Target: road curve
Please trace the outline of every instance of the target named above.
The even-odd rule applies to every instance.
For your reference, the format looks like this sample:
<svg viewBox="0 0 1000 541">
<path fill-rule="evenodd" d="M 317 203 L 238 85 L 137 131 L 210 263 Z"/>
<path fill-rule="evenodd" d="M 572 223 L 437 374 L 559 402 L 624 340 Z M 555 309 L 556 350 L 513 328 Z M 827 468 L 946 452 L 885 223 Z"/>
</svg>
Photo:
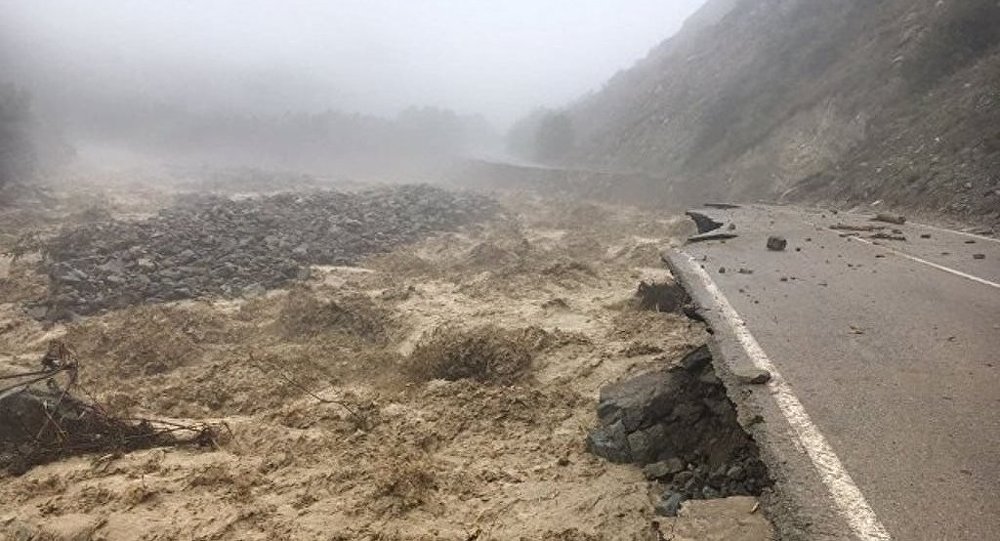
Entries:
<svg viewBox="0 0 1000 541">
<path fill-rule="evenodd" d="M 867 216 L 755 205 L 699 211 L 735 238 L 690 243 L 667 250 L 663 257 L 694 298 L 715 334 L 713 348 L 731 395 L 740 409 L 741 419 L 761 445 L 779 487 L 770 509 L 784 539 L 1000 540 L 1000 331 L 1000 241 L 916 224 L 898 225 L 871 221 Z M 743 371 L 766 366 L 775 376 L 765 386 L 740 383 Z M 770 235 L 783 236 L 788 244 L 782 252 L 765 248 Z"/>
</svg>

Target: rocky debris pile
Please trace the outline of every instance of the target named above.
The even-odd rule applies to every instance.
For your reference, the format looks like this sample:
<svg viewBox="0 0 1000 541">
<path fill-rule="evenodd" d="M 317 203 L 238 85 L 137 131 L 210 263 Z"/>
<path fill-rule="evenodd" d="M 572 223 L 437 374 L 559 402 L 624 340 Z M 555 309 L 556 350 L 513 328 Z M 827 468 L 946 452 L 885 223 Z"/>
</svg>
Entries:
<svg viewBox="0 0 1000 541">
<path fill-rule="evenodd" d="M 54 320 L 147 302 L 160 302 L 205 296 L 234 296 L 263 291 L 307 276 L 309 264 L 347 265 L 436 231 L 452 229 L 495 212 L 495 203 L 482 196 L 451 192 L 423 185 L 411 185 L 353 193 L 331 191 L 302 194 L 286 194 L 237 200 L 207 195 L 188 196 L 152 218 L 137 222 L 114 221 L 89 225 L 62 233 L 47 245 L 46 258 L 50 280 L 50 294 L 44 305 L 31 308 L 32 316 Z"/>
<path fill-rule="evenodd" d="M 736 495 L 760 495 L 763 489 L 771 485 L 765 465 L 761 462 L 756 444 L 737 422 L 735 409 L 714 371 L 707 347 L 703 346 L 689 354 L 674 367 L 643 374 L 631 379 L 602 388 L 597 410 L 600 426 L 590 432 L 586 441 L 588 450 L 613 462 L 642 464 L 647 478 L 657 482 L 664 490 L 655 507 L 660 514 L 673 516 L 682 502 L 689 499 L 711 499 Z"/>
</svg>

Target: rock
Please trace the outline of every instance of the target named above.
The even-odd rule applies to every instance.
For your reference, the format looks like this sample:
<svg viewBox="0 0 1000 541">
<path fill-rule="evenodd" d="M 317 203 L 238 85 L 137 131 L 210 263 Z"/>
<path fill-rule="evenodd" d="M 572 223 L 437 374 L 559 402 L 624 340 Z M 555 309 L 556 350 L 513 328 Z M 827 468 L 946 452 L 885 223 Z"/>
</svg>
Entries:
<svg viewBox="0 0 1000 541">
<path fill-rule="evenodd" d="M 675 397 L 681 393 L 680 385 L 683 383 L 666 371 L 653 371 L 625 381 L 603 387 L 600 392 L 597 410 L 599 419 L 603 425 L 607 426 L 620 421 L 627 432 L 631 432 L 651 425 L 671 411 Z"/>
<path fill-rule="evenodd" d="M 663 282 L 654 282 L 648 283 L 641 281 L 635 294 L 640 309 L 647 310 L 654 310 L 658 312 L 678 312 L 690 299 L 683 287 L 671 279 Z"/>
<path fill-rule="evenodd" d="M 631 455 L 631 462 L 647 463 L 656 459 L 656 442 L 646 431 L 638 430 L 628 434 L 627 439 L 628 445 Z"/>
<path fill-rule="evenodd" d="M 688 482 L 694 477 L 694 473 L 688 470 L 684 470 L 675 474 L 673 478 L 674 485 L 683 486 Z"/>
<path fill-rule="evenodd" d="M 684 401 L 676 404 L 671 413 L 671 418 L 685 425 L 692 425 L 699 420 L 704 408 L 698 403 Z"/>
<path fill-rule="evenodd" d="M 707 480 L 709 486 L 719 489 L 724 485 L 727 480 L 726 472 L 728 469 L 726 464 L 722 464 L 712 471 Z"/>
<path fill-rule="evenodd" d="M 886 213 L 879 213 L 871 220 L 876 221 L 890 223 L 894 224 L 901 225 L 905 224 L 906 220 L 905 216 L 901 215 Z"/>
<path fill-rule="evenodd" d="M 632 455 L 629 447 L 628 434 L 623 425 L 620 421 L 607 426 L 596 428 L 589 433 L 586 440 L 586 449 L 594 455 L 600 456 L 614 463 L 628 463 L 632 461 Z"/>
<path fill-rule="evenodd" d="M 780 236 L 769 236 L 766 243 L 766 247 L 770 250 L 775 251 L 783 251 L 787 246 L 787 240 Z"/>
<path fill-rule="evenodd" d="M 698 376 L 698 380 L 703 383 L 709 385 L 718 385 L 722 383 L 714 371 L 706 371 L 706 372 Z"/>
<path fill-rule="evenodd" d="M 684 471 L 685 465 L 681 458 L 674 457 L 666 460 L 663 460 L 646 465 L 642 470 L 647 479 L 653 480 L 666 478 L 678 473 Z"/>
<path fill-rule="evenodd" d="M 739 382 L 745 384 L 764 384 L 771 380 L 771 374 L 766 370 L 755 368 L 741 368 L 734 371 L 734 375 Z"/>
<path fill-rule="evenodd" d="M 698 473 L 693 473 L 693 475 L 684 483 L 683 488 L 684 493 L 691 497 L 696 496 L 700 496 L 700 488 L 704 482 Z"/>
<path fill-rule="evenodd" d="M 659 500 L 654 505 L 654 509 L 657 515 L 668 517 L 675 517 L 685 499 L 683 495 L 677 492 L 670 491 L 663 494 Z"/>
<path fill-rule="evenodd" d="M 693 373 L 699 373 L 707 366 L 711 363 L 712 359 L 711 353 L 707 345 L 703 345 L 683 356 L 678 365 L 688 372 Z"/>
<path fill-rule="evenodd" d="M 981 253 L 975 253 L 977 254 L 973 254 L 973 259 L 978 260 L 982 260 L 986 258 L 985 254 Z"/>
</svg>

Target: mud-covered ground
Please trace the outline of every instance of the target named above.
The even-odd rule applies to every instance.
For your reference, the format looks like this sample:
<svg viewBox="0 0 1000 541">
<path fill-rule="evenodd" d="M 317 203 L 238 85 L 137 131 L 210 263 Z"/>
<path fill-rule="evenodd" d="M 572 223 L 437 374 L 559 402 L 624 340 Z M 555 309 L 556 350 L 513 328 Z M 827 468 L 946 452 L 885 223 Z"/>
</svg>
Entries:
<svg viewBox="0 0 1000 541">
<path fill-rule="evenodd" d="M 519 196 L 505 198 L 496 216 L 371 257 L 352 267 L 313 266 L 308 278 L 261 295 L 134 306 L 66 323 L 45 324 L 29 317 L 23 306 L 46 295 L 48 283 L 36 253 L 0 263 L 0 374 L 34 368 L 51 338 L 60 338 L 75 351 L 82 367 L 80 387 L 113 412 L 189 421 L 224 421 L 232 431 L 218 449 L 165 448 L 118 455 L 72 457 L 0 478 L 0 530 L 9 539 L 491 539 L 768 540 L 771 530 L 752 497 L 687 502 L 677 518 L 655 517 L 652 503 L 658 489 L 635 466 L 611 464 L 586 452 L 583 439 L 596 422 L 595 408 L 599 387 L 678 359 L 706 340 L 705 328 L 683 316 L 636 309 L 630 300 L 639 282 L 669 278 L 659 263 L 659 249 L 688 232 L 685 220 L 626 208 Z M 53 219 L 42 214 L 27 218 L 1 218 L 26 230 L 84 218 L 64 213 Z M 148 213 L 150 198 L 124 199 L 111 192 L 112 214 Z"/>
</svg>

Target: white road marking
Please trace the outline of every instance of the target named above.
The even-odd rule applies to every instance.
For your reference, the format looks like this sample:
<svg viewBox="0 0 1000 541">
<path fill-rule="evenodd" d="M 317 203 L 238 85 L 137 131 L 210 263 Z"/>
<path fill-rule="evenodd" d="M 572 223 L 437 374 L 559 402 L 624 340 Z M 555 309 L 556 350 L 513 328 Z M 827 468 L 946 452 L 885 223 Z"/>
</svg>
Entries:
<svg viewBox="0 0 1000 541">
<path fill-rule="evenodd" d="M 915 222 L 907 222 L 910 224 L 918 227 L 965 236 L 981 240 L 1000 243 L 1000 239 L 977 234 L 944 228 L 926 224 Z"/>
<path fill-rule="evenodd" d="M 681 252 L 686 258 L 705 290 L 713 297 L 717 310 L 732 329 L 737 339 L 756 368 L 768 371 L 772 377 L 767 385 L 780 410 L 791 427 L 799 443 L 811 460 L 820 475 L 840 513 L 858 538 L 864 541 L 890 541 L 891 537 L 823 435 L 811 420 L 790 386 L 767 356 L 747 327 L 745 322 L 734 309 L 703 268 L 699 266 L 689 254 Z"/>
<path fill-rule="evenodd" d="M 1000 288 L 1000 284 L 945 266 L 912 255 L 883 244 L 877 244 L 859 236 L 847 236 L 847 240 L 855 240 L 871 246 L 877 246 L 885 249 L 897 255 L 948 273 L 979 283 L 996 288 Z M 958 234 L 995 242 L 1000 242 L 1000 240 L 964 232 L 956 231 L 923 224 L 910 223 L 914 225 L 950 233 Z M 822 226 L 803 219 L 803 222 L 813 227 L 822 228 Z"/>
<path fill-rule="evenodd" d="M 885 249 L 895 254 L 913 261 L 924 264 L 936 269 L 995 288 L 1000 288 L 1000 283 L 994 282 L 926 260 L 882 244 L 876 245 L 872 242 L 866 239 L 859 237 L 847 237 L 854 240 L 870 245 Z"/>
</svg>

